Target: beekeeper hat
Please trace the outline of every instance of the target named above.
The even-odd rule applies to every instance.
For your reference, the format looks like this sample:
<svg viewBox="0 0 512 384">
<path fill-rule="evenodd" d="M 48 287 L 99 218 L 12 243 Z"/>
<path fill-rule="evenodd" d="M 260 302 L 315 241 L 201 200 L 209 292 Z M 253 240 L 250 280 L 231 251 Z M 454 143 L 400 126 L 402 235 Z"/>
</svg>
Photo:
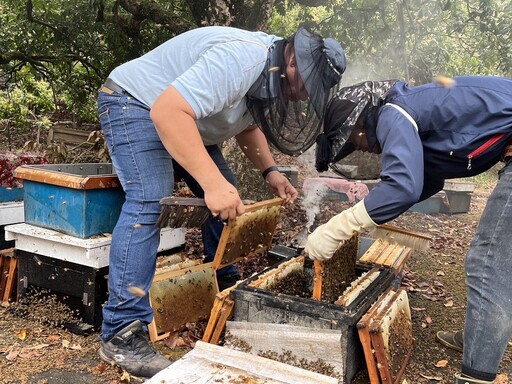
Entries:
<svg viewBox="0 0 512 384">
<path fill-rule="evenodd" d="M 295 56 L 299 73 L 303 81 L 310 100 L 318 117 L 322 118 L 325 110 L 325 106 L 330 97 L 331 89 L 339 83 L 346 68 L 347 64 L 344 50 L 338 42 L 331 38 L 323 38 L 322 36 L 310 32 L 301 26 L 294 36 L 294 44 Z"/>
</svg>

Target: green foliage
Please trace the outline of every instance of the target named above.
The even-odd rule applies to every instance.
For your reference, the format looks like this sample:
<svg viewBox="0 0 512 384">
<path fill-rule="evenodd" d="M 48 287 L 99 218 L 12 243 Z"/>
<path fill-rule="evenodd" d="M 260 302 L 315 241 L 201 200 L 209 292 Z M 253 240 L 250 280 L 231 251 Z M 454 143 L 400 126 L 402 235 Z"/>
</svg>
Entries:
<svg viewBox="0 0 512 384">
<path fill-rule="evenodd" d="M 323 34 L 337 37 L 346 48 L 349 65 L 345 78 L 347 83 L 369 79 L 403 78 L 414 83 L 421 83 L 431 81 L 433 76 L 440 74 L 452 76 L 459 75 L 491 75 L 512 76 L 512 49 L 510 45 L 512 22 L 509 16 L 512 10 L 510 2 L 502 0 L 469 0 L 465 2 L 449 1 L 393 0 L 389 1 L 377 0 L 334 0 L 328 8 L 333 14 L 321 22 Z"/>
<path fill-rule="evenodd" d="M 26 127 L 48 127 L 51 112 L 66 110 L 77 125 L 83 122 L 97 123 L 95 100 L 98 88 L 113 68 L 148 51 L 181 31 L 196 26 L 189 20 L 210 20 L 210 15 L 194 14 L 194 9 L 212 13 L 214 8 L 200 6 L 199 2 L 179 0 L 132 1 L 120 2 L 113 0 L 3 0 L 0 4 L 0 115 L 2 121 Z M 512 47 L 510 43 L 512 31 L 512 2 L 505 0 L 470 0 L 459 2 L 452 0 L 326 0 L 319 6 L 321 0 L 274 0 L 260 3 L 263 8 L 275 4 L 268 26 L 269 32 L 286 38 L 294 33 L 299 25 L 304 25 L 325 35 L 337 38 L 346 50 L 349 66 L 343 80 L 344 84 L 370 79 L 403 78 L 413 83 L 429 82 L 436 74 L 452 76 L 470 74 L 512 76 Z M 226 5 L 234 18 L 241 2 L 226 0 Z M 313 4 L 318 6 L 306 6 L 299 3 Z"/>
<path fill-rule="evenodd" d="M 318 29 L 319 23 L 330 15 L 329 11 L 324 6 L 312 7 L 299 5 L 293 1 L 283 1 L 282 3 L 278 3 L 269 22 L 269 32 L 285 38 L 290 36 L 296 32 L 299 26 L 304 26 L 314 31 Z"/>
<path fill-rule="evenodd" d="M 40 80 L 36 80 L 27 69 L 19 72 L 19 78 L 16 84 L 0 91 L 0 117 L 3 124 L 15 125 L 21 128 L 28 129 L 35 127 L 47 129 L 51 126 L 50 116 L 54 109 L 54 104 L 52 91 L 47 81 Z"/>
</svg>

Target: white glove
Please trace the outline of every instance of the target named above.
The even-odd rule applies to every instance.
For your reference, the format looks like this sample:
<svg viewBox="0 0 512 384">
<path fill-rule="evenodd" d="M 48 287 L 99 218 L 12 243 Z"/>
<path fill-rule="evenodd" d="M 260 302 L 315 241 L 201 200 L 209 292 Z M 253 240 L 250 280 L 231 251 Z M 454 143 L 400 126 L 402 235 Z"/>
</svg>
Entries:
<svg viewBox="0 0 512 384">
<path fill-rule="evenodd" d="M 364 199 L 350 208 L 333 217 L 326 223 L 317 228 L 308 236 L 306 245 L 304 251 L 311 259 L 315 260 L 324 261 L 330 259 L 338 248 L 347 240 L 351 238 L 356 232 L 360 233 L 363 229 L 372 230 L 377 226 L 369 216 L 364 205 Z"/>
</svg>

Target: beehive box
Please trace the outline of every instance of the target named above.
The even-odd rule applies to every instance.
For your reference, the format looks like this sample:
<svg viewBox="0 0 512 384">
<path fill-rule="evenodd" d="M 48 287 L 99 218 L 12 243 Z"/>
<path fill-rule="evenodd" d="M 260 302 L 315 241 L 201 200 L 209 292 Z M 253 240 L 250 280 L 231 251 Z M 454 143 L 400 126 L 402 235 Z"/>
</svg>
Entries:
<svg viewBox="0 0 512 384">
<path fill-rule="evenodd" d="M 23 180 L 24 192 L 25 222 L 33 225 L 51 229 L 73 236 L 81 238 L 87 238 L 104 233 L 111 233 L 118 219 L 124 199 L 124 193 L 111 164 L 62 164 L 40 165 L 25 165 L 18 167 L 15 171 L 15 176 Z"/>
<path fill-rule="evenodd" d="M 11 201 L 9 202 L 0 203 L 0 249 L 5 249 L 9 248 L 14 247 L 14 241 L 7 241 L 5 237 L 5 226 L 12 224 L 19 223 L 24 221 L 24 206 L 22 201 Z"/>
<path fill-rule="evenodd" d="M 313 276 L 312 263 L 302 257 L 293 258 L 281 263 L 277 267 L 257 275 L 243 282 L 231 292 L 235 302 L 234 315 L 234 321 L 239 322 L 285 324 L 322 330 L 337 330 L 339 363 L 335 370 L 340 383 L 349 383 L 364 361 L 363 351 L 358 336 L 356 326 L 357 322 L 384 290 L 388 288 L 393 280 L 393 275 L 389 269 L 379 269 L 374 277 L 347 306 L 315 300 L 311 298 L 273 292 L 269 286 L 273 280 L 281 280 L 295 271 L 300 271 Z M 357 279 L 364 278 L 369 271 L 358 267 L 356 269 Z"/>
<path fill-rule="evenodd" d="M 475 183 L 471 182 L 453 181 L 446 181 L 443 189 L 446 194 L 447 199 L 448 203 L 441 206 L 441 213 L 450 213 L 454 214 L 459 213 L 465 213 L 469 211 L 470 207 L 471 200 L 472 194 L 475 188 Z"/>
<path fill-rule="evenodd" d="M 438 213 L 441 211 L 445 194 L 443 193 L 437 193 L 427 199 L 417 203 L 412 206 L 408 211 L 414 212 L 430 214 L 434 213 Z"/>
<path fill-rule="evenodd" d="M 13 188 L 0 186 L 0 203 L 4 203 L 8 202 L 19 201 L 23 200 L 23 188 Z"/>
<path fill-rule="evenodd" d="M 74 310 L 78 310 L 84 322 L 99 328 L 102 317 L 102 306 L 108 297 L 107 281 L 111 236 L 107 234 L 86 239 L 63 234 L 53 230 L 24 223 L 5 226 L 6 239 L 15 244 L 19 271 L 18 288 L 21 296 L 25 295 L 30 287 L 47 290 Z M 182 246 L 185 241 L 185 229 L 165 228 L 161 230 L 158 252 L 168 251 Z"/>
<path fill-rule="evenodd" d="M 108 284 L 107 278 L 108 274 L 108 266 L 100 268 L 95 268 L 40 255 L 22 250 L 16 250 L 16 256 L 18 263 L 18 282 L 17 287 L 20 298 L 27 295 L 31 287 L 38 289 L 42 288 L 55 295 L 59 300 L 73 310 L 77 310 L 83 322 L 93 326 L 97 329 L 101 327 L 102 315 L 102 305 L 107 300 Z"/>
</svg>

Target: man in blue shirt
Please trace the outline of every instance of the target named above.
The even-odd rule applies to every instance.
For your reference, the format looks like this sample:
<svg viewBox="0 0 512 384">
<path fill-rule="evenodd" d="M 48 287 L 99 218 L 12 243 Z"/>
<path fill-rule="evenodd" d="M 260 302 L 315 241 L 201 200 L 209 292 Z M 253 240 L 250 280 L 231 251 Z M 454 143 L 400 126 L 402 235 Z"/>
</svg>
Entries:
<svg viewBox="0 0 512 384">
<path fill-rule="evenodd" d="M 465 261 L 468 290 L 468 300 L 463 338 L 463 361 L 461 374 L 456 375 L 455 384 L 493 383 L 512 332 L 512 245 L 510 239 L 512 218 L 512 79 L 493 77 L 457 77 L 449 84 L 434 83 L 413 87 L 402 81 L 370 81 L 341 89 L 330 102 L 325 114 L 324 133 L 318 137 L 317 164 L 318 171 L 325 171 L 330 163 L 338 161 L 355 150 L 367 151 L 381 154 L 382 166 L 380 181 L 363 200 L 332 218 L 325 224 L 320 226 L 309 236 L 305 250 L 311 258 L 322 260 L 330 258 L 341 243 L 362 230 L 371 230 L 405 212 L 414 204 L 431 196 L 443 188 L 445 179 L 474 176 L 487 170 L 500 161 L 505 163 L 498 182 L 487 203 Z"/>
<path fill-rule="evenodd" d="M 146 327 L 154 318 L 147 294 L 141 297 L 129 291 L 131 285 L 148 292 L 152 283 L 159 240 L 159 230 L 156 225 L 160 212 L 159 200 L 172 194 L 175 175 L 182 177 L 196 196 L 204 198 L 207 206 L 218 219 L 227 220 L 244 213 L 244 206 L 237 191 L 235 178 L 222 155 L 219 144 L 235 136 L 241 149 L 262 174 L 264 180 L 276 195 L 290 201 L 295 201 L 298 192 L 278 170 L 266 140 L 285 153 L 299 153 L 312 145 L 319 131 L 321 119 L 332 88 L 338 84 L 346 66 L 344 52 L 338 42 L 300 28 L 294 36 L 284 39 L 264 33 L 219 26 L 198 28 L 179 35 L 142 56 L 114 69 L 100 90 L 98 101 L 99 117 L 113 164 L 126 194 L 126 200 L 112 236 L 109 265 L 109 299 L 103 310 L 100 356 L 105 360 L 116 364 L 135 376 L 150 377 L 170 364 L 169 360 L 154 351 L 146 337 Z M 203 229 L 205 261 L 211 261 L 214 257 L 223 226 L 219 220 L 210 219 Z M 238 277 L 235 266 L 218 271 L 219 285 L 223 281 L 233 284 Z"/>
</svg>

